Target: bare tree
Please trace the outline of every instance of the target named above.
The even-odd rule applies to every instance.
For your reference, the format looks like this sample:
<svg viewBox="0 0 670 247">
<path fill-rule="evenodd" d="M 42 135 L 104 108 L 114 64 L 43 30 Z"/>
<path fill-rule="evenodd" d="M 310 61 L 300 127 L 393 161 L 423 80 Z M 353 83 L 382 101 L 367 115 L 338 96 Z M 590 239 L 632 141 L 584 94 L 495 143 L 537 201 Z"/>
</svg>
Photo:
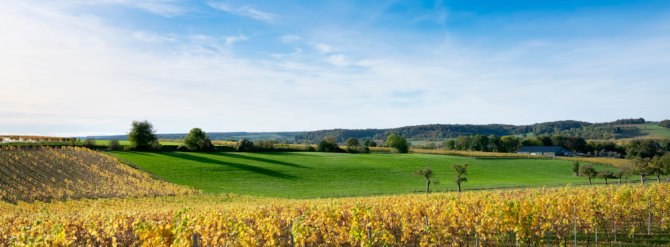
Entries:
<svg viewBox="0 0 670 247">
<path fill-rule="evenodd" d="M 589 165 L 585 165 L 580 168 L 580 174 L 585 176 L 588 178 L 590 186 L 592 183 L 592 179 L 596 177 L 598 173 L 593 167 Z"/>
<path fill-rule="evenodd" d="M 612 171 L 606 170 L 604 171 L 597 172 L 597 176 L 604 179 L 606 184 L 608 184 L 608 179 L 612 178 L 616 178 L 616 177 Z"/>
<path fill-rule="evenodd" d="M 462 165 L 458 164 L 454 164 L 453 167 L 456 172 L 455 183 L 457 184 L 458 188 L 458 192 L 462 192 L 461 185 L 463 182 L 467 182 L 467 178 L 464 176 L 467 175 L 467 164 Z"/>
<path fill-rule="evenodd" d="M 426 180 L 427 185 L 426 189 L 426 193 L 430 193 L 430 188 L 431 182 L 435 184 L 439 184 L 439 181 L 435 180 L 433 177 L 433 171 L 429 167 L 425 167 L 427 168 L 421 169 L 416 171 L 416 174 L 419 175 L 423 176 Z"/>
</svg>

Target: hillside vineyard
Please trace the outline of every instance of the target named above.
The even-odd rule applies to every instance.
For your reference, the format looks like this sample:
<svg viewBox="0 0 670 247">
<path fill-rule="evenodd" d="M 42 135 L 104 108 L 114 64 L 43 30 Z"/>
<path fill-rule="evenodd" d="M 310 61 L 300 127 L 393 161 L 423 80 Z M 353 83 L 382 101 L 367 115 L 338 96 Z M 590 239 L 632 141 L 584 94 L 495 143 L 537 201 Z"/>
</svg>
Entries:
<svg viewBox="0 0 670 247">
<path fill-rule="evenodd" d="M 288 200 L 282 199 L 267 199 L 220 195 L 216 196 L 176 197 L 133 199 L 77 200 L 47 204 L 39 203 L 14 205 L 0 204 L 0 245 L 55 245 L 188 246 L 233 246 L 460 246 L 538 245 L 548 243 L 565 245 L 574 241 L 576 232 L 580 246 L 596 240 L 602 243 L 615 244 L 622 241 L 628 242 L 654 232 L 667 232 L 670 227 L 670 184 L 645 185 L 635 185 L 513 190 L 339 199 Z"/>
<path fill-rule="evenodd" d="M 72 147 L 53 148 L 49 147 L 0 147 L 0 200 L 12 202 L 23 201 L 43 201 L 86 198 L 97 198 L 143 196 L 178 195 L 195 193 L 194 190 L 164 182 L 153 178 L 148 174 L 132 168 L 107 155 L 84 148 Z"/>
</svg>

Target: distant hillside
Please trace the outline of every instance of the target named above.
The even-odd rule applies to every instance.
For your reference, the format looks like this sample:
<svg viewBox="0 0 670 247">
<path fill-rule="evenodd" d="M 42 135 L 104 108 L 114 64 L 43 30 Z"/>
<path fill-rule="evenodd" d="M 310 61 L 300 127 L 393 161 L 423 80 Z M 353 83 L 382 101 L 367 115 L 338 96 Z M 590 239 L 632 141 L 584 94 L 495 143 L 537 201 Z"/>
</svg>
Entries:
<svg viewBox="0 0 670 247">
<path fill-rule="evenodd" d="M 443 140 L 465 135 L 494 135 L 501 136 L 510 135 L 525 136 L 558 134 L 563 135 L 581 137 L 591 140 L 602 140 L 636 138 L 670 138 L 670 129 L 659 126 L 659 123 L 646 121 L 642 118 L 635 119 L 620 119 L 615 121 L 603 123 L 592 123 L 581 121 L 569 120 L 538 123 L 530 125 L 516 125 L 494 124 L 481 125 L 461 124 L 438 124 L 420 125 L 386 129 L 335 129 L 304 132 L 213 132 L 208 134 L 212 140 L 238 140 L 242 138 L 253 140 L 274 140 L 291 143 L 303 143 L 307 141 L 314 144 L 327 136 L 335 136 L 340 143 L 349 138 L 384 140 L 387 135 L 395 132 L 408 139 L 424 141 L 431 140 Z M 159 139 L 182 139 L 186 134 L 159 134 Z M 124 134 L 119 136 L 108 136 L 86 137 L 100 140 L 117 139 L 128 139 Z"/>
<path fill-rule="evenodd" d="M 191 189 L 175 185 L 152 178 L 149 174 L 140 171 L 121 163 L 117 159 L 102 153 L 83 148 L 69 147 L 60 148 L 38 147 L 0 147 L 0 201 L 16 202 L 21 201 L 43 201 L 85 198 L 129 197 L 144 196 L 177 195 L 195 193 Z"/>
</svg>

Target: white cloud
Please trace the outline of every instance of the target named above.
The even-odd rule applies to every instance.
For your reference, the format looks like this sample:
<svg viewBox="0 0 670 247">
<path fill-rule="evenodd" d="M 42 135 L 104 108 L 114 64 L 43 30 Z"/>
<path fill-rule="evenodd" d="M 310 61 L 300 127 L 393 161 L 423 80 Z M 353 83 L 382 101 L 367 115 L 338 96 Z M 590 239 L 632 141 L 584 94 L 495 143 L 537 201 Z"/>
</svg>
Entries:
<svg viewBox="0 0 670 247">
<path fill-rule="evenodd" d="M 230 46 L 236 43 L 241 41 L 245 41 L 249 39 L 244 35 L 242 34 L 235 36 L 228 36 L 224 37 L 225 43 L 226 45 Z"/>
<path fill-rule="evenodd" d="M 280 38 L 283 43 L 290 43 L 298 41 L 302 38 L 301 37 L 296 35 L 284 35 L 280 37 Z"/>
<path fill-rule="evenodd" d="M 133 37 L 138 40 L 141 41 L 149 43 L 170 42 L 175 41 L 178 39 L 174 36 L 170 35 L 162 35 L 149 32 L 137 31 L 133 33 Z"/>
<path fill-rule="evenodd" d="M 275 20 L 277 16 L 273 14 L 248 6 L 236 7 L 231 6 L 225 3 L 219 2 L 211 2 L 207 4 L 212 8 L 232 14 L 240 16 L 247 17 L 262 21 L 270 21 Z"/>
<path fill-rule="evenodd" d="M 323 53 L 330 53 L 332 51 L 332 47 L 331 46 L 326 44 L 323 44 L 319 43 L 321 44 L 316 44 L 315 47 L 316 48 L 318 52 Z"/>
<path fill-rule="evenodd" d="M 58 4 L 64 6 L 80 5 L 81 6 L 104 5 L 121 5 L 136 9 L 140 9 L 148 12 L 166 17 L 172 17 L 182 15 L 193 10 L 185 6 L 184 7 L 184 2 L 177 0 L 53 0 L 48 4 Z"/>
<path fill-rule="evenodd" d="M 334 54 L 327 57 L 326 61 L 333 65 L 338 66 L 346 66 L 350 64 L 350 62 L 348 58 L 345 55 L 341 54 Z"/>
</svg>

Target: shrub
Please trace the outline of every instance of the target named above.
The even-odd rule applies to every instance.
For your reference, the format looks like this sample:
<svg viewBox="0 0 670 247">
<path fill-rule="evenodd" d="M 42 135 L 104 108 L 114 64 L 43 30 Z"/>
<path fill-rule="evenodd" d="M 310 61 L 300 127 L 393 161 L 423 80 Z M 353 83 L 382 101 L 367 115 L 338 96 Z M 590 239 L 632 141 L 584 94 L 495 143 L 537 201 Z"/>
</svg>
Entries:
<svg viewBox="0 0 670 247">
<path fill-rule="evenodd" d="M 670 128 L 670 120 L 665 120 L 661 121 L 659 125 L 663 127 Z"/>
<path fill-rule="evenodd" d="M 87 148 L 92 149 L 96 146 L 96 143 L 94 139 L 86 139 L 83 143 L 82 145 Z"/>
<path fill-rule="evenodd" d="M 108 150 L 114 151 L 121 150 L 122 150 L 123 147 L 120 144 L 118 140 L 110 140 L 108 144 Z"/>
<path fill-rule="evenodd" d="M 236 151 L 243 152 L 250 152 L 254 151 L 254 143 L 245 138 L 242 138 L 236 145 L 235 147 Z"/>
<path fill-rule="evenodd" d="M 409 146 L 406 140 L 406 139 L 395 133 L 393 133 L 387 137 L 385 144 L 385 146 L 394 148 L 398 153 L 407 153 L 409 150 Z"/>
<path fill-rule="evenodd" d="M 340 149 L 336 141 L 335 137 L 331 136 L 326 136 L 322 141 L 318 143 L 316 151 L 321 152 L 341 152 L 344 151 Z"/>
</svg>

